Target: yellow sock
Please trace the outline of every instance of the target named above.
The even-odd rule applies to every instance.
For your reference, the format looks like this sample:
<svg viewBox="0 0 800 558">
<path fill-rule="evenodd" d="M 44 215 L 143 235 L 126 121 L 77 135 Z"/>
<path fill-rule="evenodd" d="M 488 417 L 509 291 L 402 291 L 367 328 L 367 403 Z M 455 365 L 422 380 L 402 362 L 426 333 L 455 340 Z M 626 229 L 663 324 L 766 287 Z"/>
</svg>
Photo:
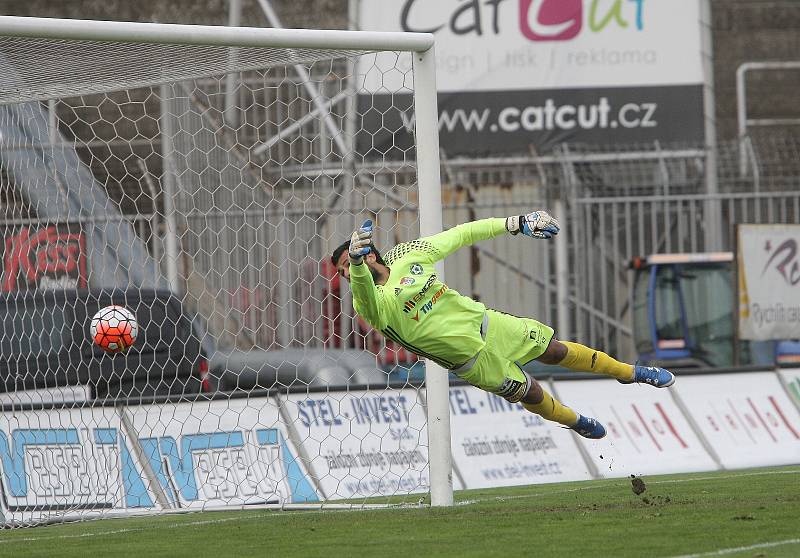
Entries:
<svg viewBox="0 0 800 558">
<path fill-rule="evenodd" d="M 543 395 L 543 399 L 539 404 L 522 403 L 522 406 L 529 411 L 539 415 L 548 420 L 554 421 L 566 426 L 570 427 L 575 425 L 578 419 L 577 413 L 554 398 L 546 391 L 542 389 Z"/>
<path fill-rule="evenodd" d="M 561 341 L 568 349 L 567 355 L 558 365 L 572 370 L 595 373 L 604 374 L 626 381 L 633 379 L 633 366 L 629 364 L 621 362 L 600 351 L 595 350 L 580 344 L 566 341 Z"/>
</svg>

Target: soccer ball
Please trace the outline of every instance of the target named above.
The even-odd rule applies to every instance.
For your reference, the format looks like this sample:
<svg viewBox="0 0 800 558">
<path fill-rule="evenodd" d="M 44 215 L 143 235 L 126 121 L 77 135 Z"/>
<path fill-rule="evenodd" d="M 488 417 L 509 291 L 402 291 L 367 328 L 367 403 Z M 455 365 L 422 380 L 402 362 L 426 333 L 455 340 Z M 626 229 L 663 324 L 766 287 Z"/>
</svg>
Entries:
<svg viewBox="0 0 800 558">
<path fill-rule="evenodd" d="M 125 352 L 135 341 L 138 333 L 138 326 L 135 316 L 127 308 L 117 305 L 110 305 L 99 310 L 93 317 L 90 323 L 90 334 L 94 343 L 106 352 L 115 353 Z"/>
</svg>

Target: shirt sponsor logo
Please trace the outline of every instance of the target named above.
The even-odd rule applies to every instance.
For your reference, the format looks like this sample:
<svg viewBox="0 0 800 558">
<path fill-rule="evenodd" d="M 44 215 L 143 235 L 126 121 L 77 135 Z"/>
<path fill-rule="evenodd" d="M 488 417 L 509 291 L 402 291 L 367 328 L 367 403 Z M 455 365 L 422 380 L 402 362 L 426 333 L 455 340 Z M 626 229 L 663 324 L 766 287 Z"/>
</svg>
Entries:
<svg viewBox="0 0 800 558">
<path fill-rule="evenodd" d="M 430 301 L 421 306 L 420 310 L 422 311 L 423 315 L 425 315 L 430 312 L 441 297 L 448 289 L 447 285 L 443 285 L 433 296 Z"/>
<path fill-rule="evenodd" d="M 411 277 L 403 277 L 400 281 L 400 285 L 405 286 L 411 285 L 415 283 L 415 279 Z"/>
<path fill-rule="evenodd" d="M 433 296 L 430 301 L 421 306 L 411 318 L 416 321 L 420 321 L 420 309 L 423 315 L 425 315 L 432 310 L 434 306 L 438 301 L 441 297 L 448 289 L 447 285 L 443 285 Z M 404 313 L 409 311 L 404 309 Z"/>
<path fill-rule="evenodd" d="M 422 275 L 424 271 L 422 265 L 418 263 L 415 263 L 410 266 L 410 272 L 415 275 Z"/>
<path fill-rule="evenodd" d="M 437 277 L 434 273 L 427 281 L 420 291 L 407 300 L 404 304 L 403 312 L 408 313 L 415 308 L 416 304 L 421 300 L 422 300 L 428 291 L 433 285 L 437 278 Z"/>
</svg>

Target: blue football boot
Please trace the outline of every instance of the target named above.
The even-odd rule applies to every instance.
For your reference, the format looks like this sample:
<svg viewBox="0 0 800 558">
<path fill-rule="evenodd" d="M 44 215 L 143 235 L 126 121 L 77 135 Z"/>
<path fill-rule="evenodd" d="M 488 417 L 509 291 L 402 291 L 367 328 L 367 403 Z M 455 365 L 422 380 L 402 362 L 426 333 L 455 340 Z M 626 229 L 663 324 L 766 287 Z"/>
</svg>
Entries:
<svg viewBox="0 0 800 558">
<path fill-rule="evenodd" d="M 630 381 L 617 380 L 622 384 L 639 383 L 645 383 L 658 388 L 668 387 L 674 384 L 675 380 L 675 375 L 663 368 L 652 366 L 634 365 L 634 378 Z"/>
<path fill-rule="evenodd" d="M 582 415 L 578 415 L 578 420 L 576 424 L 570 428 L 586 439 L 600 439 L 606 436 L 606 430 L 600 422 L 593 418 L 587 417 Z"/>
</svg>

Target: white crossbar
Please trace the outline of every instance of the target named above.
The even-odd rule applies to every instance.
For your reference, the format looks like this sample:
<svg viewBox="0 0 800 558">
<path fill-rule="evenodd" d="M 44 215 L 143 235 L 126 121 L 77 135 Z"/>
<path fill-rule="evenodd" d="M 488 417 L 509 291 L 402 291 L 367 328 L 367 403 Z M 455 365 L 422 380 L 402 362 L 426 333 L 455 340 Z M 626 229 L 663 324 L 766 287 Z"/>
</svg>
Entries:
<svg viewBox="0 0 800 558">
<path fill-rule="evenodd" d="M 433 35 L 424 33 L 347 31 L 341 30 L 282 29 L 150 23 L 0 16 L 0 36 L 137 43 L 144 42 L 169 44 L 208 45 L 231 47 L 255 47 L 382 51 L 407 51 L 422 52 L 428 50 L 434 43 Z"/>
</svg>

